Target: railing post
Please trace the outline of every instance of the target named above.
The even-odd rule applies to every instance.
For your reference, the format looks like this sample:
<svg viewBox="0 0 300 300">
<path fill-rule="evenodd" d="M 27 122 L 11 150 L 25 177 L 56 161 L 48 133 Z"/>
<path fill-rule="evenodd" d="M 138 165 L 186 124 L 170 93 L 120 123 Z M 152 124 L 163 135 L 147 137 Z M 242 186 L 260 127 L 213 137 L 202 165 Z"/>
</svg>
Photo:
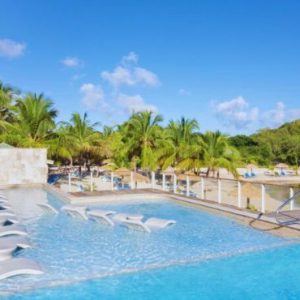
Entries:
<svg viewBox="0 0 300 300">
<path fill-rule="evenodd" d="M 190 195 L 190 183 L 189 176 L 187 176 L 186 179 L 186 196 L 189 197 Z"/>
<path fill-rule="evenodd" d="M 93 173 L 91 170 L 90 177 L 90 191 L 93 192 Z"/>
<path fill-rule="evenodd" d="M 242 199 L 241 194 L 241 183 L 239 180 L 237 183 L 238 192 L 237 196 L 238 206 L 240 208 L 242 207 L 242 203 L 241 199 L 242 201 L 241 197 Z"/>
<path fill-rule="evenodd" d="M 265 213 L 265 185 L 263 184 L 261 184 L 261 212 L 264 213 Z"/>
<path fill-rule="evenodd" d="M 153 172 L 151 172 L 151 179 L 152 189 L 154 189 L 155 183 L 155 173 Z"/>
<path fill-rule="evenodd" d="M 289 193 L 290 198 L 292 198 L 294 195 L 294 189 L 292 188 L 290 188 Z M 290 203 L 290 210 L 293 210 L 294 208 L 294 199 L 292 199 Z"/>
<path fill-rule="evenodd" d="M 134 189 L 134 182 L 133 173 L 131 170 L 130 175 L 131 190 L 132 189 Z"/>
<path fill-rule="evenodd" d="M 68 177 L 68 190 L 70 193 L 72 189 L 71 188 L 71 172 L 69 172 Z"/>
<path fill-rule="evenodd" d="M 204 199 L 205 197 L 204 192 L 205 188 L 205 184 L 204 179 L 205 178 L 201 177 L 201 195 L 200 193 L 201 199 Z"/>
<path fill-rule="evenodd" d="M 165 174 L 163 174 L 162 177 L 162 188 L 164 192 L 165 190 Z"/>
<path fill-rule="evenodd" d="M 177 193 L 177 177 L 175 173 L 173 176 L 173 189 L 174 193 Z"/>
<path fill-rule="evenodd" d="M 114 175 L 112 171 L 111 173 L 111 184 L 112 192 L 114 189 Z"/>
<path fill-rule="evenodd" d="M 222 190 L 220 189 L 222 189 L 221 185 L 221 181 L 222 180 L 218 179 L 218 203 L 221 204 L 222 202 L 222 192 L 221 194 Z"/>
</svg>

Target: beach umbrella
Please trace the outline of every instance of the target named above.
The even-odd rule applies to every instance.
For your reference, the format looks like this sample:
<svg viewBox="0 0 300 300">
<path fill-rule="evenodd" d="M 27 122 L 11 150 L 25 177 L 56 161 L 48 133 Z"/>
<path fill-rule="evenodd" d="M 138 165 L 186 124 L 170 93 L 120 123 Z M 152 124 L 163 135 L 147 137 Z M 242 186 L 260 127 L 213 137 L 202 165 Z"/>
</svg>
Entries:
<svg viewBox="0 0 300 300">
<path fill-rule="evenodd" d="M 120 168 L 114 171 L 114 175 L 115 174 L 119 176 L 123 176 L 130 175 L 131 171 L 128 169 L 124 167 L 123 167 L 121 168 Z"/>
<path fill-rule="evenodd" d="M 136 182 L 146 182 L 146 183 L 150 182 L 150 179 L 148 177 L 138 173 L 133 173 L 133 181 Z M 132 175 L 128 174 L 126 175 L 121 179 L 126 183 L 130 183 L 131 181 L 131 176 Z"/>
<path fill-rule="evenodd" d="M 283 169 L 288 169 L 289 167 L 287 164 L 283 163 L 278 163 L 275 167 L 282 170 Z"/>
<path fill-rule="evenodd" d="M 247 167 L 248 170 L 249 168 L 252 172 L 252 170 L 258 168 L 256 165 L 251 163 L 252 164 L 248 164 Z"/>
<path fill-rule="evenodd" d="M 188 171 L 183 174 L 178 175 L 178 179 L 184 181 L 186 180 L 187 176 L 189 177 L 190 181 L 200 181 L 200 176 L 195 175 L 195 173 L 190 171 Z"/>
<path fill-rule="evenodd" d="M 171 167 L 169 167 L 161 173 L 165 174 L 163 175 L 170 176 L 174 176 L 175 174 L 175 169 Z"/>
</svg>

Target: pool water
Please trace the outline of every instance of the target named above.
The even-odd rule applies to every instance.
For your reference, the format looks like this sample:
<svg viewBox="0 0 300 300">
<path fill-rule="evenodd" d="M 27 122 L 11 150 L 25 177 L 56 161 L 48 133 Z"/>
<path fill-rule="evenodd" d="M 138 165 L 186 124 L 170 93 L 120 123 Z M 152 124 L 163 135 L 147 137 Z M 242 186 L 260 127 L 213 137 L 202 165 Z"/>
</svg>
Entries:
<svg viewBox="0 0 300 300">
<path fill-rule="evenodd" d="M 61 299 L 72 300 L 86 299 L 93 300 L 99 299 L 112 300 L 116 299 L 123 300 L 157 299 L 172 300 L 196 299 L 207 300 L 219 300 L 227 299 L 234 300 L 263 299 L 298 300 L 300 295 L 299 277 L 300 273 L 300 263 L 298 258 L 300 254 L 300 246 L 294 246 L 237 256 L 224 259 L 218 259 L 193 265 L 172 267 L 104 278 L 100 280 L 91 280 L 72 285 L 68 285 L 57 288 L 39 290 L 35 292 L 3 298 L 13 300 L 46 299 L 57 300 Z"/>
<path fill-rule="evenodd" d="M 169 201 L 168 199 L 124 201 L 112 204 L 104 204 L 95 206 L 119 212 L 143 214 L 146 218 L 157 217 L 176 220 L 176 225 L 150 234 L 134 231 L 119 225 L 111 227 L 93 222 L 72 218 L 63 213 L 56 215 L 43 214 L 36 208 L 24 206 L 24 203 L 45 200 L 59 209 L 63 204 L 58 198 L 41 190 L 31 189 L 24 190 L 19 189 L 10 191 L 9 197 L 15 200 L 13 204 L 24 212 L 24 222 L 34 248 L 20 252 L 19 256 L 37 260 L 45 271 L 45 275 L 13 278 L 0 282 L 0 290 L 4 299 L 185 299 L 212 299 L 256 299 L 268 295 L 268 299 L 293 299 L 294 295 L 300 295 L 297 285 L 300 274 L 300 263 L 296 261 L 300 253 L 300 247 L 292 241 L 267 234 L 239 224 L 232 220 Z M 289 286 L 292 290 L 282 294 Z"/>
</svg>

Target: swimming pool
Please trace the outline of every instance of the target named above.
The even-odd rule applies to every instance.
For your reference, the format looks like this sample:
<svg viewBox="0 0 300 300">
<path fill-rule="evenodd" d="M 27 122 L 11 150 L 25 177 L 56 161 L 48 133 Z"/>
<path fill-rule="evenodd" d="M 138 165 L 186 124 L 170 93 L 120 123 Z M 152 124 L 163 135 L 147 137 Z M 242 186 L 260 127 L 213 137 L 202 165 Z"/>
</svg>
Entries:
<svg viewBox="0 0 300 300">
<path fill-rule="evenodd" d="M 296 258 L 300 251 L 300 247 L 289 240 L 267 234 L 239 224 L 230 219 L 172 202 L 168 199 L 119 201 L 119 203 L 97 205 L 104 209 L 111 209 L 121 212 L 142 214 L 146 217 L 158 217 L 177 220 L 176 226 L 148 234 L 131 230 L 121 226 L 110 227 L 90 221 L 84 221 L 69 217 L 63 213 L 56 215 L 41 214 L 37 207 L 27 206 L 28 201 L 47 201 L 57 208 L 63 205 L 62 201 L 50 193 L 37 189 L 18 189 L 9 191 L 9 196 L 24 216 L 24 222 L 34 247 L 21 252 L 19 256 L 37 260 L 45 271 L 45 275 L 13 278 L 0 282 L 0 290 L 4 299 L 154 299 L 197 299 L 201 294 L 201 299 L 253 299 L 268 292 L 268 299 L 284 298 L 280 292 L 296 285 L 300 272 Z M 286 296 L 300 295 L 300 289 L 295 287 Z M 284 278 L 288 272 L 293 275 L 288 282 Z"/>
</svg>

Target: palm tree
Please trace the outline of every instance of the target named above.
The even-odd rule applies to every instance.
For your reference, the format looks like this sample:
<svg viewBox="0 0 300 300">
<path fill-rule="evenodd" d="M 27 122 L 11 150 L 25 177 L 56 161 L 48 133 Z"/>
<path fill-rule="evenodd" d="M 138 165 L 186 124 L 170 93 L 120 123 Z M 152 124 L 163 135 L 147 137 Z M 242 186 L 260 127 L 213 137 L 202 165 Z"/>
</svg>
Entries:
<svg viewBox="0 0 300 300">
<path fill-rule="evenodd" d="M 239 160 L 239 153 L 234 147 L 230 146 L 227 136 L 222 135 L 220 131 L 212 132 L 209 131 L 199 137 L 197 146 L 192 146 L 186 158 L 181 161 L 180 165 L 185 168 L 190 169 L 194 168 L 198 169 L 201 167 L 207 167 L 207 177 L 211 172 L 214 176 L 217 172 L 217 176 L 219 176 L 219 168 L 225 168 L 230 172 L 236 177 L 238 177 L 237 167 L 237 163 Z"/>
<path fill-rule="evenodd" d="M 68 159 L 70 162 L 71 167 L 73 164 L 73 159 L 74 153 L 75 143 L 74 139 L 70 136 L 69 131 L 62 123 L 59 123 L 54 135 L 53 136 L 47 143 L 48 147 L 48 154 L 53 160 L 58 161 Z"/>
<path fill-rule="evenodd" d="M 7 129 L 7 128 L 14 119 L 13 110 L 13 100 L 15 94 L 16 96 L 17 92 L 17 91 L 11 87 L 7 85 L 4 85 L 0 80 L 0 131 Z"/>
<path fill-rule="evenodd" d="M 138 162 L 143 169 L 154 170 L 157 166 L 157 155 L 156 150 L 161 142 L 162 131 L 159 125 L 159 123 L 163 120 L 161 115 L 154 116 L 152 112 L 148 111 L 146 112 L 141 112 L 133 114 L 125 125 L 125 145 L 127 146 L 129 159 L 131 160 L 133 159 Z M 137 161 L 137 157 L 139 158 L 139 162 Z"/>
<path fill-rule="evenodd" d="M 8 138 L 12 139 L 13 143 L 19 145 L 17 146 L 34 147 L 45 146 L 45 142 L 50 138 L 55 128 L 55 119 L 57 115 L 57 110 L 53 109 L 53 104 L 51 100 L 44 98 L 43 94 L 38 95 L 36 94 L 27 94 L 24 98 L 20 98 L 16 100 L 16 109 L 17 115 L 15 124 L 13 124 L 13 127 L 10 131 Z"/>
<path fill-rule="evenodd" d="M 198 122 L 194 119 L 187 119 L 183 117 L 177 121 L 170 121 L 168 126 L 165 131 L 165 135 L 166 140 L 165 147 L 162 147 L 159 152 L 160 154 L 160 159 L 162 163 L 162 169 L 166 169 L 167 167 L 171 166 L 175 167 L 181 159 L 182 160 L 187 154 L 189 148 L 196 143 L 197 139 L 197 135 L 195 134 L 195 130 L 199 129 Z"/>
<path fill-rule="evenodd" d="M 214 176 L 216 171 L 219 177 L 219 168 L 224 168 L 231 172 L 235 177 L 239 177 L 236 169 L 237 167 L 236 163 L 239 159 L 239 154 L 237 150 L 231 146 L 230 147 L 228 139 L 226 136 L 222 135 L 220 131 L 214 132 L 208 132 L 202 136 L 204 152 L 204 164 L 207 168 L 207 176 L 212 172 Z"/>
<path fill-rule="evenodd" d="M 84 163 L 84 164 L 88 163 L 90 159 L 94 156 L 95 157 L 101 155 L 101 151 L 100 142 L 101 138 L 100 133 L 95 130 L 99 123 L 91 123 L 88 119 L 87 112 L 82 116 L 78 113 L 73 113 L 70 122 L 68 122 L 63 124 L 67 131 L 68 138 L 68 142 L 73 145 L 73 155 L 79 159 L 80 164 Z"/>
</svg>

